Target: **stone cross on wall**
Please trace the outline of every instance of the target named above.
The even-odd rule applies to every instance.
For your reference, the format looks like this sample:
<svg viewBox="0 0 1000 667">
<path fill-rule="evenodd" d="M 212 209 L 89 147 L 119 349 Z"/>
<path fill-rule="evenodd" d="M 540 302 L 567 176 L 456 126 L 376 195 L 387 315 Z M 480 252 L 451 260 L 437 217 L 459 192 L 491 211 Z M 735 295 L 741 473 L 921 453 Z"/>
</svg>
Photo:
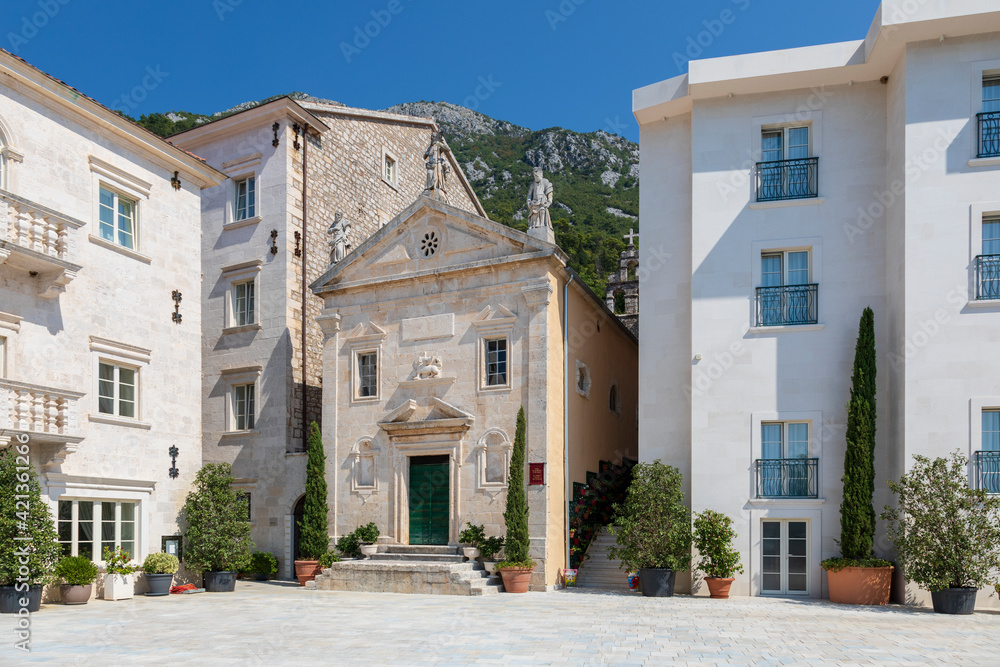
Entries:
<svg viewBox="0 0 1000 667">
<path fill-rule="evenodd" d="M 629 246 L 635 246 L 634 239 L 638 238 L 639 234 L 634 232 L 631 227 L 629 234 L 623 236 L 628 242 Z"/>
</svg>

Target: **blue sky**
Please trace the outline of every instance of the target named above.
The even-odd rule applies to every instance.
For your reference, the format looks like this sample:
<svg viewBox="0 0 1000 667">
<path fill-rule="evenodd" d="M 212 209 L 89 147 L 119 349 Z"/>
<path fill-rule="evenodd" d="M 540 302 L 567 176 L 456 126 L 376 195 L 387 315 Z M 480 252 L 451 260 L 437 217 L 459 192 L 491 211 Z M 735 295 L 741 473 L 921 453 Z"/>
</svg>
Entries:
<svg viewBox="0 0 1000 667">
<path fill-rule="evenodd" d="M 4 0 L 5 27 L 0 45 L 109 106 L 119 107 L 133 115 L 178 109 L 210 114 L 245 101 L 298 90 L 363 108 L 383 108 L 402 101 L 442 100 L 474 107 L 486 114 L 537 130 L 558 125 L 580 131 L 604 129 L 638 140 L 638 128 L 631 114 L 631 90 L 682 73 L 687 56 L 713 57 L 863 38 L 877 8 L 877 0 L 810 1 L 806 0 L 510 0 L 333 0 L 328 2 L 245 0 L 177 0 L 153 3 L 119 0 Z"/>
</svg>

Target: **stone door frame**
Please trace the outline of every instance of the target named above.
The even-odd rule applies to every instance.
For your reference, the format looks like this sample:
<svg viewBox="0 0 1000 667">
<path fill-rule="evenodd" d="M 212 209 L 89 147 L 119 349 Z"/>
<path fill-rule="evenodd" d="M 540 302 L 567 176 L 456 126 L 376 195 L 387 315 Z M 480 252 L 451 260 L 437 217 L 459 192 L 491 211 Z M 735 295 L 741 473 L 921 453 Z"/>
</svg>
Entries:
<svg viewBox="0 0 1000 667">
<path fill-rule="evenodd" d="M 458 437 L 443 440 L 408 442 L 393 440 L 393 465 L 394 471 L 390 491 L 391 505 L 394 510 L 393 528 L 396 540 L 401 544 L 409 544 L 409 496 L 410 458 L 415 457 L 447 455 L 449 460 L 449 516 L 448 545 L 458 546 L 459 525 L 460 465 L 462 453 L 462 439 L 461 434 L 441 434 L 446 437 L 453 435 Z"/>
</svg>

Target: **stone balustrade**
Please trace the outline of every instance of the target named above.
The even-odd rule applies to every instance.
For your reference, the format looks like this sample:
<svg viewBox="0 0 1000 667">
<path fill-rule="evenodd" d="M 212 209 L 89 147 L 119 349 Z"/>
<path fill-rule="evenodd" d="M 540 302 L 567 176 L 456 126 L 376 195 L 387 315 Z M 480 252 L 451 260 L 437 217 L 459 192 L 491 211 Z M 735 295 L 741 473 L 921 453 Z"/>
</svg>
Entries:
<svg viewBox="0 0 1000 667">
<path fill-rule="evenodd" d="M 8 431 L 25 432 L 40 441 L 63 442 L 77 442 L 83 438 L 78 432 L 78 403 L 83 393 L 67 391 L 15 381 L 0 379 L 0 432 Z"/>
<path fill-rule="evenodd" d="M 47 208 L 0 190 L 0 239 L 47 257 L 72 263 L 69 236 L 70 232 L 83 224 Z"/>
</svg>

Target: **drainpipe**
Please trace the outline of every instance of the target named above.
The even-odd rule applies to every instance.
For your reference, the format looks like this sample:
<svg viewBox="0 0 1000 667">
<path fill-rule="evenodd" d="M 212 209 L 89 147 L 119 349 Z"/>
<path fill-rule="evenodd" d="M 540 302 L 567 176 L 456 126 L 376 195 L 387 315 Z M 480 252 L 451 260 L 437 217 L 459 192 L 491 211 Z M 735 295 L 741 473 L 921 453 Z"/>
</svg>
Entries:
<svg viewBox="0 0 1000 667">
<path fill-rule="evenodd" d="M 565 510 L 566 562 L 565 567 L 570 569 L 571 561 L 570 515 L 572 498 L 569 463 L 569 411 L 570 379 L 571 375 L 569 366 L 570 360 L 568 344 L 569 332 L 569 286 L 575 280 L 575 275 L 571 273 L 569 280 L 564 287 L 564 303 L 563 336 L 565 377 L 564 398 L 564 463 L 565 485 L 564 493 L 566 497 Z"/>
<path fill-rule="evenodd" d="M 302 153 L 302 239 L 301 247 L 302 261 L 301 294 L 301 340 L 302 360 L 301 364 L 303 385 L 301 408 L 303 421 L 302 446 L 302 451 L 308 451 L 308 425 L 306 416 L 307 412 L 307 316 L 306 308 L 307 304 L 306 292 L 307 288 L 307 192 L 306 188 L 307 180 L 307 154 L 309 125 L 305 123 L 303 132 Z"/>
</svg>

